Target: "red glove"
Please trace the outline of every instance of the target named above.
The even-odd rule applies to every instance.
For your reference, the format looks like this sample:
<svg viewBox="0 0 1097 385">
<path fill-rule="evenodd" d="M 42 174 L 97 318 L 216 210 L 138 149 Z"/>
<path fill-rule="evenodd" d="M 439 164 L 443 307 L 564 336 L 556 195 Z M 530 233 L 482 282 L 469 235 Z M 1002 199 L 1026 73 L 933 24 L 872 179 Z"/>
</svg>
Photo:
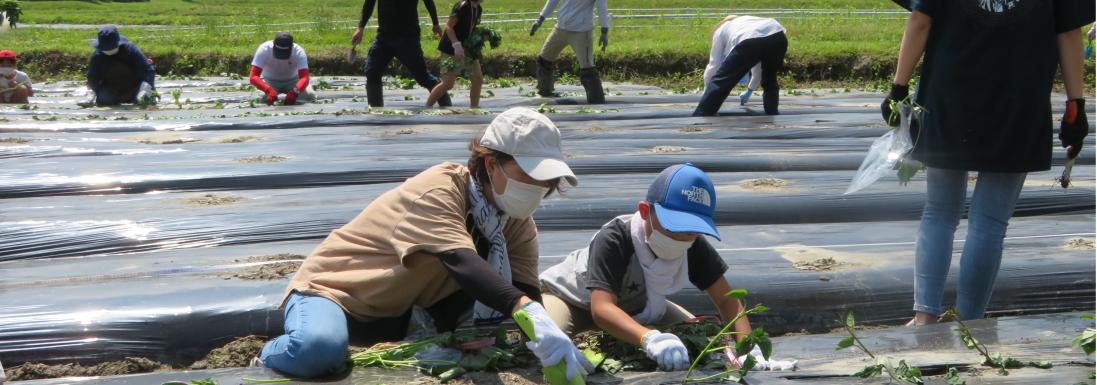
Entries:
<svg viewBox="0 0 1097 385">
<path fill-rule="evenodd" d="M 262 68 L 252 65 L 249 76 L 249 82 L 259 90 L 265 94 L 267 98 L 267 104 L 273 104 L 277 99 L 278 92 L 261 79 Z"/>
<path fill-rule="evenodd" d="M 296 90 L 289 90 L 291 91 L 287 92 L 283 102 L 284 105 L 295 105 L 297 100 L 298 94 Z"/>
<path fill-rule="evenodd" d="M 266 104 L 270 105 L 274 104 L 278 99 L 278 94 L 275 89 L 271 87 L 267 87 L 267 89 L 263 91 L 266 96 Z"/>
</svg>

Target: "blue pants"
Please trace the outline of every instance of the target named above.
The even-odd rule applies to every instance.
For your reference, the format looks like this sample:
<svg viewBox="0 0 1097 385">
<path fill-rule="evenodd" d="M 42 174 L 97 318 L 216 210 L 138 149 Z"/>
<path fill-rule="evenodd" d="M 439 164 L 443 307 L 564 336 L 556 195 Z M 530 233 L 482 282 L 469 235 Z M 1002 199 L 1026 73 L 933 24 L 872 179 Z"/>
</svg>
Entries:
<svg viewBox="0 0 1097 385">
<path fill-rule="evenodd" d="M 303 378 L 312 378 L 339 373 L 345 368 L 349 343 L 348 326 L 345 313 L 336 303 L 324 297 L 295 293 L 287 299 L 284 310 L 285 320 L 284 328 L 286 334 L 269 341 L 261 351 L 260 357 L 264 365 L 294 377 Z"/>
<path fill-rule="evenodd" d="M 105 87 L 101 87 L 96 93 L 96 99 L 95 101 L 97 106 L 112 106 L 119 105 L 123 103 L 134 103 L 137 98 L 137 92 L 140 91 L 136 89 L 132 92 L 127 92 L 119 93 L 118 91 Z"/>
<path fill-rule="evenodd" d="M 1000 265 L 1007 227 L 1026 177 L 1026 173 L 1005 173 L 979 172 L 968 215 L 967 238 L 961 255 L 956 304 L 963 320 L 982 319 L 989 302 Z M 928 168 L 927 173 L 927 196 L 918 232 L 915 255 L 915 311 L 938 315 L 943 313 L 942 299 L 945 282 L 951 263 L 954 235 L 964 208 L 967 191 L 968 171 Z"/>
<path fill-rule="evenodd" d="M 777 78 L 777 72 L 781 69 L 788 45 L 787 36 L 783 32 L 760 38 L 747 39 L 741 42 L 729 53 L 711 80 L 712 86 L 707 87 L 692 116 L 715 116 L 735 85 L 748 73 L 753 66 L 760 63 L 762 71 L 761 87 L 764 89 L 763 102 L 765 113 L 771 115 L 778 115 L 779 89 Z"/>
<path fill-rule="evenodd" d="M 324 297 L 294 292 L 287 298 L 284 309 L 284 334 L 268 342 L 261 351 L 260 358 L 264 366 L 297 378 L 314 378 L 337 374 L 345 370 L 349 343 L 353 340 L 357 345 L 366 346 L 381 342 L 402 340 L 406 335 L 411 315 L 410 309 L 399 317 L 377 319 L 369 321 L 361 321 L 349 316 L 334 302 Z M 426 309 L 433 319 L 438 332 L 454 331 L 461 321 L 460 316 L 472 307 L 473 300 L 463 291 L 458 291 Z"/>
<path fill-rule="evenodd" d="M 396 36 L 377 34 L 368 52 L 364 68 L 367 79 L 367 99 L 369 105 L 375 107 L 383 107 L 383 77 L 386 70 L 393 58 L 398 59 L 411 74 L 417 84 L 430 91 L 439 83 L 439 79 L 433 74 L 428 71 L 418 35 L 414 36 Z"/>
</svg>

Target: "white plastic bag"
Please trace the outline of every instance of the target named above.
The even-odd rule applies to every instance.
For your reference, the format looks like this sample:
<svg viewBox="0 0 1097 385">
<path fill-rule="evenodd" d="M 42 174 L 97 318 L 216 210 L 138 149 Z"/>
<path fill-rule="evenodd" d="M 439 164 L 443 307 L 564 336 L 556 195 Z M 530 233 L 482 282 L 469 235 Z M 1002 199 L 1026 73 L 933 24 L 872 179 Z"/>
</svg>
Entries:
<svg viewBox="0 0 1097 385">
<path fill-rule="evenodd" d="M 897 104 L 900 116 L 900 128 L 892 129 L 873 142 L 868 153 L 846 191 L 843 195 L 851 194 L 869 186 L 883 176 L 895 170 L 898 163 L 908 156 L 914 145 L 911 136 L 910 127 L 912 119 L 921 113 L 921 108 L 913 106 L 909 103 L 901 102 Z"/>
</svg>

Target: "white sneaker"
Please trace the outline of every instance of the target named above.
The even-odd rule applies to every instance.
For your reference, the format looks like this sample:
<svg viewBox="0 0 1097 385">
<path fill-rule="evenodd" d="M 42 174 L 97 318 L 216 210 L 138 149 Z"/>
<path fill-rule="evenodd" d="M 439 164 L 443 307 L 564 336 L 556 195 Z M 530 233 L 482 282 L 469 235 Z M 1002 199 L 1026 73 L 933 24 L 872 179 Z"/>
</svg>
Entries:
<svg viewBox="0 0 1097 385">
<path fill-rule="evenodd" d="M 0 363 L 0 384 L 1 384 L 6 381 L 6 376 L 3 368 L 2 363 Z"/>
</svg>

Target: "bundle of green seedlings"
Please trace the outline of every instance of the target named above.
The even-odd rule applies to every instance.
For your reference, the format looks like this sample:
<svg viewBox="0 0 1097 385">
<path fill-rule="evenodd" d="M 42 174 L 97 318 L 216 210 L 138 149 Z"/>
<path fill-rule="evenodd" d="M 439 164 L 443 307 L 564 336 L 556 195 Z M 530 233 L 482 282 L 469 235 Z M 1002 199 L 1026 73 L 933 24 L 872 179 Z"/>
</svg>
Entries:
<svg viewBox="0 0 1097 385">
<path fill-rule="evenodd" d="M 388 368 L 411 368 L 436 377 L 443 381 L 459 377 L 469 371 L 495 371 L 508 368 L 530 366 L 540 362 L 523 345 L 517 333 L 509 333 L 507 329 L 501 326 L 493 330 L 467 330 L 443 333 L 413 341 L 377 344 L 364 351 L 351 355 L 350 360 L 354 366 L 370 366 Z M 422 358 L 422 354 L 438 348 L 459 350 L 463 353 L 459 360 L 453 360 Z"/>
<path fill-rule="evenodd" d="M 473 61 L 480 60 L 483 56 L 483 51 L 485 44 L 494 49 L 501 45 L 501 35 L 497 32 L 489 28 L 483 27 L 476 27 L 462 44 L 465 56 L 463 60 L 458 60 L 452 56 L 447 57 L 442 66 L 445 72 L 460 70 L 464 78 L 470 76 L 470 68 Z"/>
<path fill-rule="evenodd" d="M 921 131 L 919 128 L 922 123 L 924 114 L 924 107 L 916 103 L 911 94 L 899 101 L 892 100 L 890 103 L 891 114 L 888 121 L 897 121 L 900 119 L 907 119 L 907 117 L 901 116 L 900 107 L 902 105 L 908 106 L 914 116 L 909 120 L 911 135 L 912 146 L 916 146 L 921 135 Z M 897 172 L 897 177 L 901 185 L 906 186 L 918 172 L 926 169 L 926 166 L 921 162 L 911 158 L 910 154 L 907 154 L 897 162 L 894 168 Z M 914 83 L 910 86 L 914 88 Z"/>
<path fill-rule="evenodd" d="M 737 321 L 748 315 L 764 312 L 769 309 L 761 304 L 742 311 L 727 323 L 721 324 L 717 318 L 709 316 L 698 317 L 669 327 L 666 332 L 676 335 L 684 344 L 693 360 L 689 369 L 683 378 L 683 382 L 741 382 L 748 372 L 757 362 L 748 354 L 755 346 L 759 346 L 766 358 L 770 356 L 772 345 L 766 332 L 761 328 L 755 328 L 750 334 L 742 336 L 735 344 L 730 341 L 741 333 L 731 331 Z M 597 369 L 612 375 L 624 371 L 652 371 L 657 369 L 657 364 L 647 356 L 643 349 L 620 340 L 603 331 L 595 331 L 578 336 L 577 346 L 585 352 L 595 353 L 599 362 L 595 363 Z M 729 357 L 733 354 L 740 356 L 747 355 L 744 364 L 737 368 L 731 368 Z M 748 291 L 740 289 L 725 294 L 731 298 L 744 299 Z M 699 376 L 693 374 L 699 370 L 710 374 Z"/>
</svg>

